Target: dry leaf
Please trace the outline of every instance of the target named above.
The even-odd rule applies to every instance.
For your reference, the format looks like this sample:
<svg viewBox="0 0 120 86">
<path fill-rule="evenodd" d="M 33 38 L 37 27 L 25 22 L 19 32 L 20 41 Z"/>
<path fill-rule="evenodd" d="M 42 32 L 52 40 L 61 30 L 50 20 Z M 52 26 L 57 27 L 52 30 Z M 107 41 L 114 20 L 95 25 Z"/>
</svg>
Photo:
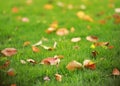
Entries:
<svg viewBox="0 0 120 86">
<path fill-rule="evenodd" d="M 57 1 L 57 6 L 62 7 L 66 6 L 64 4 L 64 3 L 59 1 L 58 3 Z"/>
<path fill-rule="evenodd" d="M 80 4 L 80 9 L 85 10 L 86 8 L 86 7 L 83 3 L 81 6 Z"/>
<path fill-rule="evenodd" d="M 91 42 L 97 42 L 98 41 L 98 37 L 94 36 L 87 36 L 86 39 L 87 40 Z"/>
<path fill-rule="evenodd" d="M 75 28 L 73 27 L 71 27 L 70 31 L 71 33 L 75 32 Z"/>
<path fill-rule="evenodd" d="M 33 46 L 38 46 L 42 44 L 42 43 L 41 39 L 40 41 L 32 45 Z"/>
<path fill-rule="evenodd" d="M 55 28 L 59 27 L 58 26 L 58 22 L 56 21 L 55 21 L 50 25 L 50 27 Z"/>
<path fill-rule="evenodd" d="M 22 22 L 29 22 L 29 19 L 26 17 L 24 17 L 20 20 L 22 20 Z"/>
<path fill-rule="evenodd" d="M 11 68 L 7 71 L 7 74 L 10 76 L 15 76 L 16 74 L 16 73 L 15 69 Z"/>
<path fill-rule="evenodd" d="M 35 60 L 31 59 L 27 59 L 27 62 L 35 64 L 37 63 Z"/>
<path fill-rule="evenodd" d="M 109 44 L 109 42 L 98 42 L 94 43 L 94 46 L 108 46 Z"/>
<path fill-rule="evenodd" d="M 115 47 L 113 46 L 108 46 L 109 49 L 113 49 Z"/>
<path fill-rule="evenodd" d="M 45 4 L 44 7 L 44 9 L 48 10 L 52 10 L 53 9 L 53 5 L 49 4 Z"/>
<path fill-rule="evenodd" d="M 96 67 L 95 63 L 90 60 L 84 60 L 83 65 L 84 67 L 94 70 Z"/>
<path fill-rule="evenodd" d="M 14 48 L 6 48 L 0 52 L 2 53 L 2 54 L 6 56 L 12 56 L 16 54 L 17 52 L 18 51 Z"/>
<path fill-rule="evenodd" d="M 72 10 L 74 8 L 72 4 L 68 4 L 68 6 L 67 6 L 69 10 Z"/>
<path fill-rule="evenodd" d="M 15 84 L 11 84 L 11 86 L 18 86 Z"/>
<path fill-rule="evenodd" d="M 22 64 L 26 64 L 26 61 L 25 60 L 21 60 L 20 61 Z"/>
<path fill-rule="evenodd" d="M 115 8 L 115 12 L 117 13 L 120 13 L 120 8 Z"/>
<path fill-rule="evenodd" d="M 40 51 L 39 48 L 35 47 L 37 46 L 32 46 L 33 53 L 34 52 L 39 52 Z"/>
<path fill-rule="evenodd" d="M 120 75 L 120 71 L 116 68 L 114 68 L 112 74 L 113 75 L 118 75 L 116 76 Z"/>
<path fill-rule="evenodd" d="M 106 20 L 99 20 L 99 23 L 102 24 L 106 24 Z"/>
<path fill-rule="evenodd" d="M 45 81 L 50 81 L 50 78 L 47 76 L 46 76 L 42 79 Z"/>
<path fill-rule="evenodd" d="M 31 44 L 29 41 L 25 41 L 27 42 L 24 42 L 23 46 L 27 46 Z"/>
<path fill-rule="evenodd" d="M 78 42 L 82 39 L 79 37 L 75 37 L 77 38 L 73 38 L 72 37 L 71 42 Z"/>
<path fill-rule="evenodd" d="M 52 47 L 50 47 L 43 45 L 40 46 L 42 47 L 46 50 L 47 50 L 51 51 L 55 49 Z"/>
<path fill-rule="evenodd" d="M 0 70 L 2 68 L 6 68 L 10 65 L 10 61 L 8 59 L 1 67 L 0 65 Z"/>
<path fill-rule="evenodd" d="M 33 1 L 31 0 L 26 0 L 26 4 L 28 5 L 32 4 Z"/>
<path fill-rule="evenodd" d="M 13 7 L 12 10 L 13 13 L 18 13 L 19 11 L 20 10 L 16 7 Z"/>
<path fill-rule="evenodd" d="M 57 35 L 61 36 L 68 35 L 69 31 L 65 28 L 61 28 L 57 30 L 56 33 Z"/>
<path fill-rule="evenodd" d="M 94 50 L 93 52 L 92 50 L 92 56 L 95 57 L 98 55 L 98 52 Z"/>
<path fill-rule="evenodd" d="M 69 64 L 65 67 L 69 70 L 72 71 L 76 69 L 81 69 L 82 68 L 82 64 L 74 60 L 74 61 L 67 63 Z"/>
<path fill-rule="evenodd" d="M 60 59 L 58 58 L 46 58 L 42 60 L 41 63 L 41 64 L 54 65 L 58 65 L 60 61 Z"/>
<path fill-rule="evenodd" d="M 54 58 L 64 59 L 63 58 L 65 57 L 62 55 L 55 55 Z"/>
<path fill-rule="evenodd" d="M 61 82 L 62 80 L 62 75 L 58 74 L 55 74 L 55 77 L 57 81 Z"/>
<path fill-rule="evenodd" d="M 52 27 L 49 27 L 45 32 L 49 34 L 57 30 L 55 29 L 57 28 Z"/>
</svg>

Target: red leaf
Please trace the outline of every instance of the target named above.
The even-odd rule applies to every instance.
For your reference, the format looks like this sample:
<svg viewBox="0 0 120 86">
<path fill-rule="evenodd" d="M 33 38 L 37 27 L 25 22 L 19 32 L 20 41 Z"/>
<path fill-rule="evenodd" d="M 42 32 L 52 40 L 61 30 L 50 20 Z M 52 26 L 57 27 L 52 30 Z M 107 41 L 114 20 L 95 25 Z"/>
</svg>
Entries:
<svg viewBox="0 0 120 86">
<path fill-rule="evenodd" d="M 12 56 L 16 54 L 17 52 L 18 51 L 14 48 L 6 48 L 0 52 L 2 53 L 2 54 L 6 56 Z"/>
</svg>

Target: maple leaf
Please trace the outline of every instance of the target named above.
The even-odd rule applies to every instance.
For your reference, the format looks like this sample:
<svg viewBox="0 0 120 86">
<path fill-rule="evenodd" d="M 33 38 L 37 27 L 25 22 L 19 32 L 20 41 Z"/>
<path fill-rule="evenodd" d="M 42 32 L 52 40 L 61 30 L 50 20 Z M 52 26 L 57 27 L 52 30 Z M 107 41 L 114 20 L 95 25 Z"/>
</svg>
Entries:
<svg viewBox="0 0 120 86">
<path fill-rule="evenodd" d="M 46 58 L 42 60 L 41 63 L 41 64 L 52 65 L 58 65 L 60 63 L 60 59 L 58 58 Z"/>
<path fill-rule="evenodd" d="M 57 81 L 61 82 L 62 80 L 62 75 L 58 74 L 55 74 L 55 77 Z"/>
<path fill-rule="evenodd" d="M 112 75 L 118 75 L 116 76 L 120 75 L 120 71 L 116 68 L 114 68 L 112 72 Z"/>
<path fill-rule="evenodd" d="M 6 56 L 10 56 L 8 57 L 15 55 L 17 52 L 18 51 L 14 48 L 6 48 L 0 52 L 2 53 L 2 54 Z"/>
<path fill-rule="evenodd" d="M 90 60 L 84 60 L 83 65 L 84 67 L 94 70 L 96 67 L 95 63 Z"/>
<path fill-rule="evenodd" d="M 82 68 L 82 64 L 74 60 L 74 61 L 68 63 L 66 67 L 68 70 L 72 71 L 77 69 L 81 69 Z"/>
</svg>

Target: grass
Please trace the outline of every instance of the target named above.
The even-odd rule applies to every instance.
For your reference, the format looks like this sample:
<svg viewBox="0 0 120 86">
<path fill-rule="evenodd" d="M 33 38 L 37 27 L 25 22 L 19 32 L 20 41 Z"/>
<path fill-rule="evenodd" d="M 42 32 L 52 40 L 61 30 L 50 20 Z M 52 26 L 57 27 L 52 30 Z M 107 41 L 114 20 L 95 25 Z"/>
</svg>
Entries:
<svg viewBox="0 0 120 86">
<path fill-rule="evenodd" d="M 119 36 L 120 38 L 120 24 L 114 24 L 114 20 L 111 15 L 115 14 L 114 9 L 120 6 L 119 4 L 120 2 L 119 0 L 112 1 L 112 0 L 94 0 L 90 1 L 88 0 L 60 0 L 67 5 L 72 3 L 74 7 L 83 4 L 87 7 L 84 12 L 92 17 L 96 22 L 90 22 L 78 19 L 76 13 L 81 10 L 76 8 L 70 10 L 66 7 L 62 8 L 57 6 L 57 0 L 54 0 L 52 4 L 54 6 L 54 10 L 46 10 L 42 7 L 49 1 L 47 0 L 33 0 L 33 3 L 30 5 L 26 5 L 26 0 L 0 0 L 0 50 L 9 47 L 13 47 L 17 49 L 18 53 L 11 57 L 4 57 L 1 55 L 0 59 L 0 63 L 3 63 L 6 59 L 11 61 L 9 68 L 4 69 L 0 69 L 0 86 L 9 86 L 14 83 L 18 86 L 120 86 L 120 76 L 110 76 L 114 67 L 120 69 L 120 49 L 119 44 L 120 46 L 120 41 Z M 52 57 L 55 55 L 63 55 L 65 59 L 62 59 L 58 68 L 55 66 L 49 66 L 37 64 L 35 65 L 28 64 L 24 65 L 20 63 L 21 58 L 25 60 L 31 58 L 37 61 L 41 61 L 44 58 L 48 57 Z M 94 35 L 98 37 L 100 41 L 107 41 L 115 47 L 111 50 L 102 48 L 103 47 L 97 47 L 96 49 L 99 53 L 96 58 L 97 59 L 92 58 L 91 53 L 94 50 L 89 47 L 93 44 L 85 39 L 87 35 Z M 86 59 L 90 59 L 96 62 L 96 66 L 97 66 L 95 70 L 84 69 L 82 70 L 78 70 L 71 72 L 66 69 L 66 65 L 71 61 L 74 60 L 78 61 L 82 63 Z M 43 49 L 44 48 L 39 47 L 41 51 L 38 53 L 33 53 L 31 47 L 32 46 L 24 47 L 23 46 L 24 41 L 29 41 L 33 44 L 39 41 L 43 37 L 48 38 L 49 42 L 44 42 L 45 45 L 52 46 L 55 40 L 58 44 L 56 50 L 52 51 L 48 51 Z M 46 34 L 45 31 L 54 20 L 57 20 L 59 23 L 59 28 L 64 27 L 69 29 L 74 26 L 75 32 L 65 36 L 58 36 L 54 33 L 50 34 Z M 18 74 L 13 77 L 8 76 L 5 71 L 6 71 L 10 68 L 14 68 Z M 16 18 L 19 16 L 24 17 L 28 17 L 30 20 L 30 22 L 26 23 L 19 21 Z M 62 82 L 55 81 L 54 73 L 60 73 L 63 77 Z M 71 43 L 70 40 L 74 37 L 80 37 L 83 39 L 77 43 Z M 18 13 L 12 13 L 11 10 L 13 7 L 17 7 L 20 9 Z M 43 77 L 47 75 L 52 79 L 48 82 L 44 82 Z M 105 24 L 99 24 L 98 21 L 104 19 L 108 22 Z M 80 47 L 77 51 L 72 47 L 78 46 Z M 101 12 L 104 12 L 104 14 L 100 16 L 96 15 Z M 109 5 L 114 3 L 114 7 L 110 8 Z M 104 58 L 104 60 L 100 62 L 100 58 Z M 88 26 L 92 27 L 89 29 L 86 27 Z M 109 20 L 108 17 L 111 17 Z"/>
</svg>

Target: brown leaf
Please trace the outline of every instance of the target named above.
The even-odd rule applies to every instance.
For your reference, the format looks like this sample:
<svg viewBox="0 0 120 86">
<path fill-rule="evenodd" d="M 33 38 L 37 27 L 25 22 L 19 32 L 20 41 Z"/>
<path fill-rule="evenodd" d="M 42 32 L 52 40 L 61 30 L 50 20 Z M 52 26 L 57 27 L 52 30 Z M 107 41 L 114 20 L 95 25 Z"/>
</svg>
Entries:
<svg viewBox="0 0 120 86">
<path fill-rule="evenodd" d="M 102 24 L 106 24 L 106 20 L 99 20 L 99 23 Z"/>
<path fill-rule="evenodd" d="M 116 76 L 120 75 L 120 71 L 116 68 L 114 68 L 112 74 L 113 75 L 118 75 Z"/>
<path fill-rule="evenodd" d="M 62 55 L 55 55 L 54 58 L 64 59 L 63 58 L 65 57 Z"/>
<path fill-rule="evenodd" d="M 84 60 L 83 65 L 84 67 L 94 70 L 96 67 L 95 63 L 90 60 Z"/>
<path fill-rule="evenodd" d="M 53 5 L 49 4 L 45 4 L 44 7 L 44 9 L 48 10 L 52 10 L 53 9 Z"/>
<path fill-rule="evenodd" d="M 50 78 L 47 76 L 46 76 L 42 79 L 45 81 L 50 81 Z"/>
<path fill-rule="evenodd" d="M 31 44 L 29 41 L 25 41 L 27 42 L 24 42 L 23 46 L 27 46 Z"/>
<path fill-rule="evenodd" d="M 34 64 L 38 63 L 34 60 L 32 59 L 31 59 L 27 59 L 27 62 Z"/>
<path fill-rule="evenodd" d="M 6 68 L 10 65 L 10 61 L 8 59 L 1 67 L 0 65 L 0 70 L 2 68 Z"/>
<path fill-rule="evenodd" d="M 97 42 L 98 41 L 98 37 L 94 36 L 87 36 L 86 39 L 91 42 Z"/>
<path fill-rule="evenodd" d="M 16 73 L 15 69 L 11 68 L 7 71 L 7 74 L 10 76 L 15 76 L 16 74 Z"/>
<path fill-rule="evenodd" d="M 72 37 L 71 42 L 78 42 L 82 39 L 79 37 L 75 37 L 77 38 L 73 38 Z"/>
<path fill-rule="evenodd" d="M 62 75 L 58 74 L 55 74 L 55 77 L 57 81 L 61 82 L 62 80 Z"/>
<path fill-rule="evenodd" d="M 18 13 L 19 11 L 20 10 L 16 7 L 13 7 L 12 10 L 13 13 Z"/>
<path fill-rule="evenodd" d="M 18 51 L 14 48 L 6 48 L 0 52 L 2 53 L 2 54 L 6 56 L 12 56 L 16 54 L 17 52 Z"/>
<path fill-rule="evenodd" d="M 94 43 L 94 46 L 108 46 L 109 44 L 109 42 L 98 42 Z"/>
<path fill-rule="evenodd" d="M 46 58 L 42 60 L 41 63 L 41 64 L 52 65 L 58 65 L 60 61 L 60 59 L 58 58 Z"/>
<path fill-rule="evenodd" d="M 81 69 L 82 68 L 82 64 L 74 60 L 74 61 L 68 63 L 66 67 L 68 70 L 72 71 L 77 69 Z"/>
<path fill-rule="evenodd" d="M 92 50 L 92 56 L 95 57 L 98 55 L 98 52 L 94 50 L 93 52 Z"/>
<path fill-rule="evenodd" d="M 65 28 L 61 28 L 57 30 L 56 33 L 57 35 L 62 36 L 70 34 L 69 33 L 69 31 Z"/>
<path fill-rule="evenodd" d="M 34 52 L 40 52 L 39 48 L 35 47 L 37 46 L 32 46 L 33 53 Z"/>
<path fill-rule="evenodd" d="M 11 84 L 11 86 L 18 86 L 15 84 Z"/>
<path fill-rule="evenodd" d="M 115 47 L 113 46 L 108 46 L 109 49 L 113 49 Z"/>
</svg>

